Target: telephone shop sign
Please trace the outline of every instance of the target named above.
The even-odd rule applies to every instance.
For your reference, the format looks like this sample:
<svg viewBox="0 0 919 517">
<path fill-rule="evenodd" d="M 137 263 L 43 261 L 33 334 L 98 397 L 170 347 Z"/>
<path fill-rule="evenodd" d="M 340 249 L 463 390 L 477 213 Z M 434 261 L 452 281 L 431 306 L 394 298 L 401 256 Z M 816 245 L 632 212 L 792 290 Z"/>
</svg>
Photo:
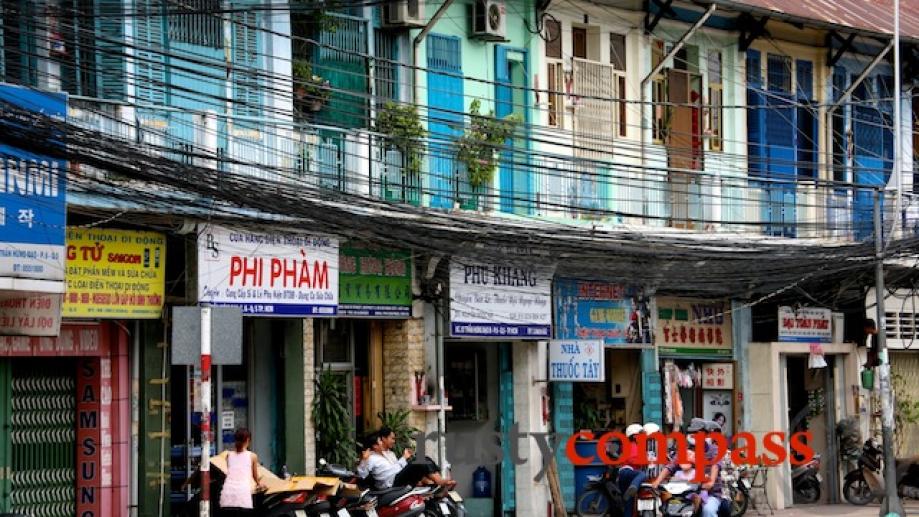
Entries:
<svg viewBox="0 0 919 517">
<path fill-rule="evenodd" d="M 604 347 L 603 342 L 598 340 L 551 340 L 549 344 L 549 381 L 570 382 L 601 382 L 605 381 Z"/>
</svg>

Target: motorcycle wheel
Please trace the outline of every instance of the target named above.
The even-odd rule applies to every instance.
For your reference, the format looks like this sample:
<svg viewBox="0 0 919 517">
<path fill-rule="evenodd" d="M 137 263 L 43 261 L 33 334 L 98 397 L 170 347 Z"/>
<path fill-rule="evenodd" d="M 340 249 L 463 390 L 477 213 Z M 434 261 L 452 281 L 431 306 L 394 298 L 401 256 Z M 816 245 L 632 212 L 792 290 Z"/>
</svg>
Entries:
<svg viewBox="0 0 919 517">
<path fill-rule="evenodd" d="M 798 486 L 794 488 L 794 502 L 801 504 L 811 504 L 819 501 L 821 494 L 821 490 L 818 482 L 814 479 L 809 479 L 801 482 Z"/>
<path fill-rule="evenodd" d="M 748 508 L 749 504 L 749 496 L 742 490 L 737 490 L 733 495 L 731 502 L 731 517 L 740 517 L 744 515 Z"/>
<path fill-rule="evenodd" d="M 844 483 L 843 492 L 844 498 L 850 503 L 854 505 L 863 506 L 871 502 L 874 498 L 870 487 L 864 477 L 860 475 L 849 479 Z"/>
<path fill-rule="evenodd" d="M 609 502 L 604 494 L 599 491 L 586 491 L 578 500 L 576 508 L 578 517 L 599 517 L 609 515 Z"/>
</svg>

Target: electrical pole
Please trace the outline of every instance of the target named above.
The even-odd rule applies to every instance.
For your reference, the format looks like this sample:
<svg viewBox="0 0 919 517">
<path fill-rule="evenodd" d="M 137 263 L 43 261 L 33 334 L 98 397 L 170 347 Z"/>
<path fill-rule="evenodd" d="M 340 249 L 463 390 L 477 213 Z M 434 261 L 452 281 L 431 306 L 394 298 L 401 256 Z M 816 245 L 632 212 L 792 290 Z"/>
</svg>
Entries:
<svg viewBox="0 0 919 517">
<path fill-rule="evenodd" d="M 897 488 L 896 470 L 893 446 L 893 432 L 894 422 L 890 373 L 890 368 L 886 346 L 886 330 L 884 300 L 886 291 L 885 286 L 883 260 L 884 251 L 881 210 L 881 200 L 882 190 L 880 186 L 874 190 L 874 223 L 876 262 L 875 274 L 876 278 L 876 287 L 877 332 L 874 345 L 877 349 L 880 362 L 878 369 L 881 392 L 882 418 L 882 433 L 884 460 L 884 475 L 886 496 L 878 514 L 882 517 L 889 515 L 905 516 L 904 511 L 898 496 Z"/>
<path fill-rule="evenodd" d="M 200 467 L 201 493 L 199 510 L 201 517 L 210 517 L 210 441 L 211 389 L 210 375 L 211 365 L 211 307 L 202 307 L 200 311 L 201 323 L 201 354 L 200 358 L 201 378 L 201 386 L 200 393 L 202 414 L 201 421 L 201 452 Z"/>
</svg>

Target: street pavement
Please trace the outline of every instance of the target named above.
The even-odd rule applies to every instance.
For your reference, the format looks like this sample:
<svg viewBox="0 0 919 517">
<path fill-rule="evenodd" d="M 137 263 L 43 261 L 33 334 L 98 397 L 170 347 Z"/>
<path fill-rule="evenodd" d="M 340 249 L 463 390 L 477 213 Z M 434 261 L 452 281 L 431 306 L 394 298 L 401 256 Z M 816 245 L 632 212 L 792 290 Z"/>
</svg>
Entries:
<svg viewBox="0 0 919 517">
<path fill-rule="evenodd" d="M 863 506 L 856 506 L 848 504 L 838 504 L 836 505 L 800 505 L 775 512 L 775 517 L 819 517 L 826 516 L 849 517 L 879 517 L 879 504 L 874 504 Z M 903 501 L 906 514 L 910 516 L 919 516 L 919 501 Z M 760 511 L 750 508 L 744 517 L 771 517 L 768 509 Z"/>
</svg>

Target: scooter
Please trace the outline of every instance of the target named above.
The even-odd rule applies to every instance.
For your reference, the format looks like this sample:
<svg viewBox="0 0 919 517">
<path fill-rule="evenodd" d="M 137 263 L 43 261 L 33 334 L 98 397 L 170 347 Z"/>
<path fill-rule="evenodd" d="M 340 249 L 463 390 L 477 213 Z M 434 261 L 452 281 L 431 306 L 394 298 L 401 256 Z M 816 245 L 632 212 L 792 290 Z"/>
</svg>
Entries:
<svg viewBox="0 0 919 517">
<path fill-rule="evenodd" d="M 608 466 L 602 475 L 589 477 L 583 493 L 577 502 L 576 509 L 578 517 L 600 516 L 623 517 L 624 498 L 618 486 L 619 467 Z"/>
<path fill-rule="evenodd" d="M 740 517 L 744 515 L 749 506 L 751 481 L 749 477 L 747 466 L 741 465 L 734 465 L 727 454 L 720 473 L 724 493 L 723 497 L 729 502 L 730 512 L 724 511 L 723 513 L 732 517 Z"/>
<path fill-rule="evenodd" d="M 870 438 L 864 442 L 860 456 L 857 461 L 857 468 L 849 472 L 844 478 L 843 495 L 848 502 L 855 505 L 866 505 L 876 498 L 880 500 L 884 497 L 885 483 L 882 467 L 883 451 L 880 444 L 874 438 Z M 919 499 L 919 461 L 915 458 L 902 458 L 896 460 L 898 493 L 903 497 Z"/>
<path fill-rule="evenodd" d="M 347 482 L 353 483 L 368 491 L 362 493 L 367 497 L 375 497 L 375 503 L 372 507 L 368 505 L 360 511 L 368 517 L 412 517 L 424 515 L 426 507 L 426 501 L 431 495 L 430 489 L 423 487 L 394 487 L 383 490 L 370 490 L 368 481 L 360 478 L 352 471 L 340 465 L 328 464 L 324 459 L 320 459 L 318 473 L 319 475 L 336 477 Z M 348 503 L 346 499 L 340 497 L 333 506 L 350 512 L 347 508 Z"/>
<path fill-rule="evenodd" d="M 820 499 L 821 493 L 821 489 L 822 477 L 819 473 L 821 458 L 821 454 L 815 454 L 811 460 L 796 467 L 791 472 L 794 502 L 804 504 L 816 503 Z"/>
<path fill-rule="evenodd" d="M 655 504 L 659 498 L 662 517 L 698 517 L 701 512 L 703 498 L 707 497 L 699 484 L 682 481 L 671 481 L 664 484 L 656 491 L 651 484 L 642 485 L 638 492 L 638 508 L 640 517 L 654 517 Z M 642 500 L 651 502 L 642 503 Z"/>
</svg>

